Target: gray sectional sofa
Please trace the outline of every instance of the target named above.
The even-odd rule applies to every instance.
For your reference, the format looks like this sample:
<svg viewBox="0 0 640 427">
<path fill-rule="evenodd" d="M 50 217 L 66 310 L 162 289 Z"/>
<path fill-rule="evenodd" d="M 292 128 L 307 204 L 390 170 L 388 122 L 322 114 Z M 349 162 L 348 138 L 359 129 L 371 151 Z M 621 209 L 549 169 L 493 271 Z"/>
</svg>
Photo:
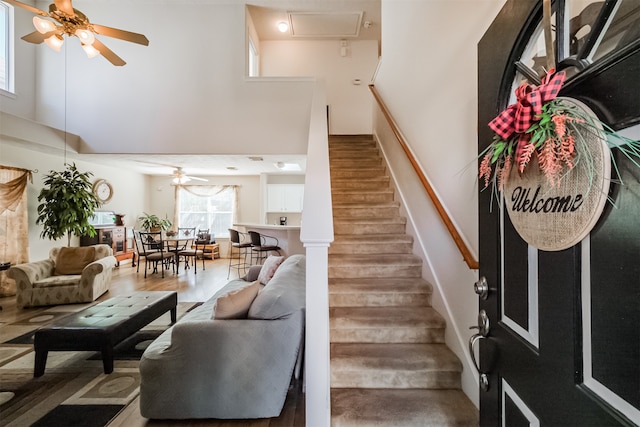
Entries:
<svg viewBox="0 0 640 427">
<path fill-rule="evenodd" d="M 200 418 L 241 419 L 277 417 L 281 412 L 293 374 L 300 372 L 303 358 L 305 311 L 305 256 L 293 254 L 279 266 L 273 277 L 257 296 L 250 307 L 247 319 L 220 320 L 212 317 L 216 300 L 227 292 L 248 286 L 251 282 L 241 279 L 231 281 L 202 305 L 188 313 L 147 348 L 140 361 L 141 384 L 140 389 L 140 410 L 143 417 L 155 419 L 181 419 Z"/>
</svg>

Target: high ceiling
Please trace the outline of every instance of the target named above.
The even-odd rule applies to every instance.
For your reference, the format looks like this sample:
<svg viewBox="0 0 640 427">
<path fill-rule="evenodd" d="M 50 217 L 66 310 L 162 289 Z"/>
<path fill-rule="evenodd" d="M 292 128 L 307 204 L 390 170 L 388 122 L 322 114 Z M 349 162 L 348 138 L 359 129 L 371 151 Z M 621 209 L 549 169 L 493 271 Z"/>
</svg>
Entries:
<svg viewBox="0 0 640 427">
<path fill-rule="evenodd" d="M 247 8 L 254 24 L 260 40 L 364 40 L 380 40 L 381 28 L 381 9 L 380 0 L 255 0 Z M 262 173 L 275 174 L 297 174 L 304 173 L 306 169 L 306 157 L 289 155 L 263 155 L 257 152 L 255 156 L 174 155 L 134 154 L 83 154 L 81 157 L 90 161 L 115 165 L 149 175 L 171 175 L 175 168 L 181 167 L 186 174 L 196 176 L 227 175 L 257 175 Z M 275 165 L 279 163 L 300 164 L 301 171 L 283 171 Z M 277 30 L 277 24 L 284 21 L 291 25 L 288 32 L 282 33 Z"/>
</svg>

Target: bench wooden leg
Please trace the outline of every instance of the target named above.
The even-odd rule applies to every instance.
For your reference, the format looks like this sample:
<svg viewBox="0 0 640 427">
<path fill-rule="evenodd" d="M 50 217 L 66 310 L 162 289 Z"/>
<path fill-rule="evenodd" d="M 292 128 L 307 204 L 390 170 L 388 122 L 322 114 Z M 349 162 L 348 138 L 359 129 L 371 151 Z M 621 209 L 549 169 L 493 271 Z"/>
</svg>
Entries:
<svg viewBox="0 0 640 427">
<path fill-rule="evenodd" d="M 102 354 L 104 373 L 109 374 L 113 372 L 114 368 L 114 352 L 112 346 L 105 346 L 102 350 Z"/>
<path fill-rule="evenodd" d="M 48 353 L 48 351 L 44 350 L 39 350 L 35 352 L 34 375 L 34 377 L 39 377 L 43 375 L 45 371 L 46 364 Z"/>
<path fill-rule="evenodd" d="M 176 322 L 177 318 L 177 307 L 175 307 L 171 309 L 171 323 L 174 324 Z"/>
</svg>

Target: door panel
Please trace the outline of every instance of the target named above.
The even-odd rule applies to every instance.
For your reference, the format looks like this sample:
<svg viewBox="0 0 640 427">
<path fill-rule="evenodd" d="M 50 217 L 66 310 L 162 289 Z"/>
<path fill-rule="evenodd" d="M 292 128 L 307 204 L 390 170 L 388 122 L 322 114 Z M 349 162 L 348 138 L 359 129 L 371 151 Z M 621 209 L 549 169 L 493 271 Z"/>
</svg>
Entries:
<svg viewBox="0 0 640 427">
<path fill-rule="evenodd" d="M 488 375 L 489 389 L 480 391 L 480 417 L 482 426 L 601 426 L 638 425 L 640 401 L 640 261 L 640 174 L 637 167 L 622 156 L 616 156 L 624 186 L 613 186 L 611 193 L 617 208 L 609 207 L 594 230 L 584 243 L 562 251 L 548 252 L 529 247 L 518 235 L 505 213 L 503 218 L 489 189 L 479 194 L 480 245 L 480 275 L 486 277 L 491 293 L 478 306 L 488 314 L 491 325 L 489 336 L 480 340 L 480 370 Z M 615 129 L 623 129 L 640 121 L 640 41 L 631 22 L 640 24 L 640 1 L 608 0 L 604 2 L 592 2 L 591 13 L 555 10 L 557 40 L 556 50 L 560 56 L 559 68 L 567 69 L 569 77 L 560 94 L 581 100 L 594 110 L 600 119 Z M 487 124 L 508 105 L 515 80 L 524 75 L 534 78 L 540 74 L 528 67 L 541 61 L 530 39 L 539 36 L 542 0 L 508 0 L 478 45 L 479 98 L 478 115 L 479 153 L 489 145 L 493 136 Z M 575 25 L 577 15 L 594 19 L 582 33 L 567 34 L 563 25 Z M 589 49 L 597 49 L 608 36 L 609 51 L 591 65 Z M 590 2 L 574 0 L 555 0 L 554 8 L 588 6 Z M 610 35 L 596 41 L 599 32 L 617 27 L 620 36 L 614 45 Z M 598 21 L 609 16 L 619 20 L 603 24 Z M 619 19 L 623 10 L 626 20 Z M 518 65 L 522 55 L 528 56 Z"/>
</svg>

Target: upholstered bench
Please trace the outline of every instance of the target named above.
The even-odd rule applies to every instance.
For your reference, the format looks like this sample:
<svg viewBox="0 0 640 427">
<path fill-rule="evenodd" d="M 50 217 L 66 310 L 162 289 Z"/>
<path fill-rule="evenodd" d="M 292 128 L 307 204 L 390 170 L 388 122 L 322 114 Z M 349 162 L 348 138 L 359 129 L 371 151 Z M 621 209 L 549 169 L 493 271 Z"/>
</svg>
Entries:
<svg viewBox="0 0 640 427">
<path fill-rule="evenodd" d="M 177 291 L 142 291 L 114 297 L 38 329 L 35 333 L 34 342 L 35 355 L 34 376 L 38 377 L 44 375 L 48 351 L 101 351 L 105 375 L 113 372 L 113 352 L 114 346 L 168 311 L 171 311 L 171 322 L 176 323 Z"/>
</svg>

